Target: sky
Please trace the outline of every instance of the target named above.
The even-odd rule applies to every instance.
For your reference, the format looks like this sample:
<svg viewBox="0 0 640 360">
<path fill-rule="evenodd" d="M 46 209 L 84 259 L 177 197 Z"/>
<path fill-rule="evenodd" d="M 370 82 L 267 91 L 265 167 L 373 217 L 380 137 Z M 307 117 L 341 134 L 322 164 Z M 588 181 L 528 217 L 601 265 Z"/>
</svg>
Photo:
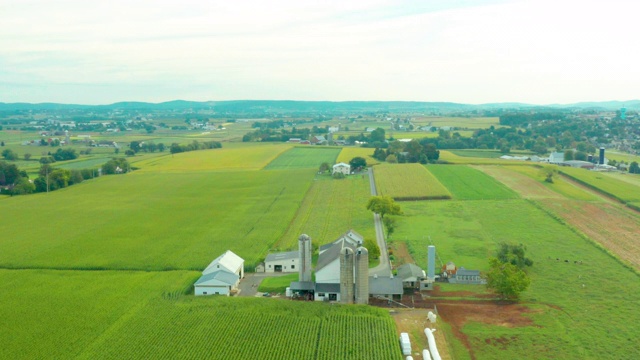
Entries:
<svg viewBox="0 0 640 360">
<path fill-rule="evenodd" d="M 0 102 L 50 102 L 84 104 L 107 104 L 119 101 L 161 102 L 178 99 L 198 101 L 251 99 L 348 101 L 363 100 L 443 101 L 476 104 L 499 102 L 545 104 L 640 99 L 640 49 L 638 45 L 640 4 L 637 0 L 397 0 L 314 0 L 248 0 L 244 1 L 214 0 L 18 0 L 0 0 Z"/>
</svg>

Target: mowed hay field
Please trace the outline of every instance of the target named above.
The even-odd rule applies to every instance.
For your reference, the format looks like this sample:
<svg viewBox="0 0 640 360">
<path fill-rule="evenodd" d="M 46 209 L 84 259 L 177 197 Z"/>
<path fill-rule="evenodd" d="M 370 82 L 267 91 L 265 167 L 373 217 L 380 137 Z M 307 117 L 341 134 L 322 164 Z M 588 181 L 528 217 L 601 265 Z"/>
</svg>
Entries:
<svg viewBox="0 0 640 360">
<path fill-rule="evenodd" d="M 636 202 L 640 201 L 640 187 L 628 182 L 620 180 L 602 173 L 595 172 L 582 169 L 563 167 L 559 171 L 564 175 L 586 186 L 608 195 L 624 202 Z"/>
<path fill-rule="evenodd" d="M 384 195 L 393 197 L 396 201 L 411 200 L 444 199 L 450 199 L 451 195 L 447 189 L 421 164 L 381 164 L 373 168 L 376 186 L 378 195 Z"/>
<path fill-rule="evenodd" d="M 303 168 L 313 168 L 318 169 L 321 164 L 326 162 L 333 166 L 337 157 L 341 150 L 340 148 L 331 148 L 316 146 L 312 147 L 294 147 L 281 154 L 267 165 L 264 169 L 280 169 Z"/>
<path fill-rule="evenodd" d="M 371 195 L 368 175 L 351 175 L 343 179 L 334 179 L 328 176 L 320 176 L 315 180 L 284 235 L 276 246 L 277 250 L 292 249 L 297 249 L 297 240 L 300 235 L 305 233 L 311 236 L 313 242 L 318 245 L 329 243 L 348 230 L 353 229 L 366 238 L 375 239 L 375 233 L 372 213 L 366 209 L 367 202 Z"/>
<path fill-rule="evenodd" d="M 528 310 L 510 320 L 497 324 L 490 319 L 469 321 L 460 330 L 471 348 L 470 352 L 478 359 L 595 359 L 606 353 L 611 358 L 636 358 L 640 356 L 635 340 L 640 333 L 640 313 L 634 300 L 640 292 L 640 282 L 637 274 L 529 201 L 528 200 L 501 200 L 429 202 L 402 203 L 405 216 L 399 216 L 397 230 L 393 237 L 396 241 L 407 241 L 419 266 L 426 267 L 426 247 L 430 244 L 428 235 L 436 246 L 438 257 L 442 262 L 453 261 L 458 266 L 486 271 L 488 266 L 487 258 L 493 255 L 497 243 L 501 241 L 526 244 L 528 256 L 535 262 L 530 271 L 532 281 L 530 289 L 523 294 L 523 304 Z M 458 348 L 454 351 L 455 359 L 467 359 L 471 355 Z M 446 323 L 453 314 L 448 314 L 441 309 L 440 316 Z"/>
<path fill-rule="evenodd" d="M 446 188 L 450 191 L 454 199 L 461 200 L 474 200 L 491 199 L 495 200 L 502 199 L 510 199 L 517 198 L 515 192 L 493 178 L 480 171 L 467 166 L 457 165 L 428 165 L 427 170 L 433 174 L 442 184 L 446 184 Z"/>
<path fill-rule="evenodd" d="M 119 328 L 102 337 L 80 355 L 78 359 L 110 359 L 133 358 L 237 359 L 402 359 L 394 324 L 386 310 L 364 306 L 330 306 L 326 304 L 310 302 L 295 302 L 269 299 L 209 297 L 183 297 L 176 300 L 155 299 L 130 319 L 119 324 Z"/>
<path fill-rule="evenodd" d="M 124 175 L 103 177 L 55 192 L 16 197 L 3 200 L 0 204 L 3 220 L 0 227 L 7 236 L 0 237 L 0 266 L 7 268 L 117 269 L 157 270 L 170 269 L 202 269 L 214 258 L 229 248 L 245 259 L 247 265 L 254 265 L 283 234 L 312 182 L 315 173 L 314 169 L 246 171 L 203 171 L 196 168 L 191 171 L 139 171 Z M 164 159 L 173 164 L 184 156 L 188 161 L 200 153 L 205 159 L 217 150 L 179 154 Z M 37 218 L 37 226 L 32 225 Z"/>
</svg>

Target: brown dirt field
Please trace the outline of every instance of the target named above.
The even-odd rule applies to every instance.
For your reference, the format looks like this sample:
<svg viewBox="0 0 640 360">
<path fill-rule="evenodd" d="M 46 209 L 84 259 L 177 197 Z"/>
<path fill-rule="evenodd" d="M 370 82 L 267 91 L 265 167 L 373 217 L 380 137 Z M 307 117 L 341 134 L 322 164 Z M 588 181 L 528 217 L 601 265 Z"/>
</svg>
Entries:
<svg viewBox="0 0 640 360">
<path fill-rule="evenodd" d="M 629 263 L 636 269 L 640 269 L 640 216 L 613 203 L 592 203 L 567 200 L 540 201 L 549 209 L 560 216 L 572 226 L 603 246 L 620 258 Z"/>
<path fill-rule="evenodd" d="M 524 198 L 536 199 L 545 198 L 561 198 L 561 195 L 549 189 L 539 182 L 527 176 L 505 168 L 497 166 L 476 166 L 473 168 L 484 172 L 493 177 L 518 193 Z"/>
<path fill-rule="evenodd" d="M 393 252 L 395 259 L 393 266 L 396 267 L 408 263 L 415 263 L 407 247 L 405 242 L 394 242 L 392 246 Z"/>
<path fill-rule="evenodd" d="M 495 295 L 490 293 L 484 294 L 480 294 L 470 291 L 452 291 L 446 292 L 441 290 L 439 285 L 435 285 L 433 291 L 429 292 L 429 296 L 436 298 L 441 297 L 439 298 L 446 297 L 464 297 L 480 299 L 491 299 L 495 298 Z"/>
</svg>

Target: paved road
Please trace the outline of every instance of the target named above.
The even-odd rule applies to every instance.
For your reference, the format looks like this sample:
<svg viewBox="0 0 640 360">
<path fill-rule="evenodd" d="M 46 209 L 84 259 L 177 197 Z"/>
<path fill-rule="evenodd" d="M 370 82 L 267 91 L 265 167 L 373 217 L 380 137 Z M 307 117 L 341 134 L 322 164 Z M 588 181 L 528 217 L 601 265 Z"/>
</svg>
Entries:
<svg viewBox="0 0 640 360">
<path fill-rule="evenodd" d="M 380 264 L 374 268 L 369 269 L 369 275 L 387 276 L 391 276 L 391 268 L 389 259 L 388 254 L 386 242 L 384 236 L 384 230 L 382 222 L 380 217 L 377 213 L 373 215 L 374 217 L 374 224 L 376 231 L 376 237 L 377 243 L 380 249 Z M 372 196 L 376 196 L 377 194 L 372 168 L 368 168 L 369 175 L 371 192 Z"/>
</svg>

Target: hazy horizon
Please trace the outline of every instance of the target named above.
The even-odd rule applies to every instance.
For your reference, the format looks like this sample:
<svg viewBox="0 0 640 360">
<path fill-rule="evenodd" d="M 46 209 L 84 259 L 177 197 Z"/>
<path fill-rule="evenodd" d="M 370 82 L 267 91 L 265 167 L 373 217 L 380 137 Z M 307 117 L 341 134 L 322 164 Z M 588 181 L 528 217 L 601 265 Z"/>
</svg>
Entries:
<svg viewBox="0 0 640 360">
<path fill-rule="evenodd" d="M 266 2 L 252 0 L 240 3 L 216 1 L 138 1 L 132 4 L 121 0 L 111 2 L 70 0 L 53 3 L 43 0 L 28 0 L 13 4 L 0 4 L 0 102 L 54 103 L 99 105 L 123 101 L 162 102 L 183 99 L 189 101 L 218 101 L 248 99 L 314 101 L 410 101 L 476 104 L 512 102 L 540 105 L 636 100 L 640 74 L 635 62 L 640 56 L 640 49 L 634 45 L 635 15 L 640 6 L 630 1 L 518 0 L 440 0 L 425 2 L 379 0 L 344 2 L 333 0 L 320 2 L 281 0 Z"/>
</svg>

